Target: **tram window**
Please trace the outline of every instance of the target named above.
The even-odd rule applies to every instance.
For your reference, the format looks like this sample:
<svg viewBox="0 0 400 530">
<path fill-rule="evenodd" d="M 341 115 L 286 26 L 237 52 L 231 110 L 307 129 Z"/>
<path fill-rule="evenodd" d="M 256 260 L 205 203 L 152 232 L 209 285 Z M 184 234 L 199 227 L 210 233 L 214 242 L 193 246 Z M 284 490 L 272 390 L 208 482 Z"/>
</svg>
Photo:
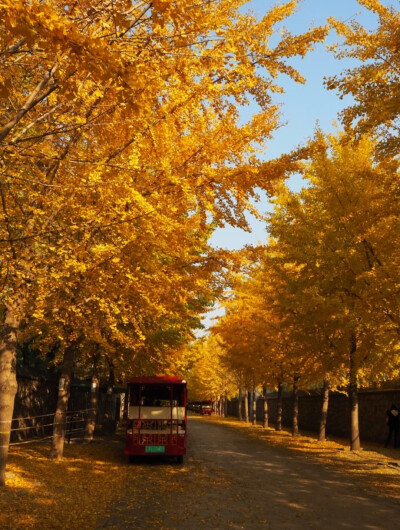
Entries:
<svg viewBox="0 0 400 530">
<path fill-rule="evenodd" d="M 139 404 L 139 390 L 138 386 L 134 385 L 136 386 L 130 386 L 129 389 L 129 404 L 132 406 L 138 406 Z"/>
<path fill-rule="evenodd" d="M 173 389 L 173 398 L 174 406 L 184 406 L 184 389 L 180 386 L 174 386 Z"/>
<path fill-rule="evenodd" d="M 139 386 L 130 386 L 129 403 L 132 406 L 161 406 L 165 407 L 176 406 L 184 406 L 184 389 L 179 386 L 172 385 L 172 404 L 171 401 L 171 387 L 167 386 L 151 385 L 140 385 L 140 392 L 139 390 Z"/>
</svg>

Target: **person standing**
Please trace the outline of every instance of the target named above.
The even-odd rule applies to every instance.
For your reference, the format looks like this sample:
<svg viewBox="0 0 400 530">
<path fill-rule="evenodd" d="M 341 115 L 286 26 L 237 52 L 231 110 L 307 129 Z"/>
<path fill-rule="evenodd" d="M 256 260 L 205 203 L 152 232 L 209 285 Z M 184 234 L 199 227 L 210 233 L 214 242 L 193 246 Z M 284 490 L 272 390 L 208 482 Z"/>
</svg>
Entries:
<svg viewBox="0 0 400 530">
<path fill-rule="evenodd" d="M 393 433 L 394 437 L 394 448 L 398 447 L 397 446 L 397 441 L 400 422 L 399 410 L 396 405 L 392 404 L 389 410 L 387 410 L 387 422 L 389 430 L 388 436 L 385 445 L 387 448 Z"/>
</svg>

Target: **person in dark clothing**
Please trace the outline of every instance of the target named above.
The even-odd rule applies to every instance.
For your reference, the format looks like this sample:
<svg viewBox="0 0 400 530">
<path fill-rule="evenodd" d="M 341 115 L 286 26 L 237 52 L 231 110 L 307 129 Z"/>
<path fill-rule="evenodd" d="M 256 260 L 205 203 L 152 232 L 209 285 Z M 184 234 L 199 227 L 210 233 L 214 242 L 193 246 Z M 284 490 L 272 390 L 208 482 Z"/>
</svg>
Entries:
<svg viewBox="0 0 400 530">
<path fill-rule="evenodd" d="M 389 429 L 388 436 L 385 445 L 387 448 L 393 433 L 394 437 L 394 446 L 396 449 L 400 422 L 400 417 L 399 415 L 400 411 L 393 403 L 389 410 L 387 410 L 387 422 Z"/>
</svg>

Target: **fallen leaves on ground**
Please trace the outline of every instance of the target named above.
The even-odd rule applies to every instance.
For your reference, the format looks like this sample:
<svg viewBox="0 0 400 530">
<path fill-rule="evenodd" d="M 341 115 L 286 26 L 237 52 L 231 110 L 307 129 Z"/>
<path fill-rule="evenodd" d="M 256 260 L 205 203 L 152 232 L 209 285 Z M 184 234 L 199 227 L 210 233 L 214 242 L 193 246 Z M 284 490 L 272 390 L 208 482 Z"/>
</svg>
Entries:
<svg viewBox="0 0 400 530">
<path fill-rule="evenodd" d="M 363 449 L 359 451 L 351 451 L 348 440 L 331 436 L 326 442 L 319 442 L 315 434 L 309 433 L 293 437 L 288 429 L 278 431 L 270 427 L 265 429 L 261 425 L 242 422 L 233 417 L 223 418 L 216 416 L 201 419 L 205 421 L 214 421 L 242 431 L 251 436 L 264 441 L 270 445 L 284 447 L 302 454 L 306 458 L 317 461 L 322 464 L 335 467 L 337 471 L 358 477 L 363 485 L 375 494 L 379 494 L 398 500 L 400 496 L 400 449 L 384 448 L 378 444 L 369 442 L 362 442 Z"/>
<path fill-rule="evenodd" d="M 124 491 L 127 481 L 138 481 L 121 450 L 120 440 L 116 443 L 104 440 L 99 443 L 66 445 L 63 459 L 59 461 L 48 460 L 49 445 L 42 443 L 34 443 L 10 448 L 6 477 L 6 488 L 0 488 L 0 528 L 49 528 L 53 529 L 78 528 L 90 529 L 94 528 L 98 519 L 106 515 L 110 502 Z"/>
<path fill-rule="evenodd" d="M 155 456 L 151 461 L 139 458 L 132 466 L 123 452 L 123 434 L 115 437 L 97 439 L 91 444 L 76 443 L 65 446 L 63 460 L 53 461 L 48 458 L 50 448 L 49 444 L 36 442 L 32 444 L 12 447 L 10 451 L 6 477 L 6 488 L 0 488 L 0 529 L 29 528 L 52 529 L 109 529 L 134 528 L 137 523 L 150 528 L 164 528 L 164 517 L 170 517 L 173 523 L 175 515 L 181 522 L 186 516 L 183 512 L 175 513 L 174 498 L 185 491 L 198 500 L 207 496 L 211 477 L 215 486 L 219 486 L 221 491 L 230 486 L 223 472 L 211 466 L 205 466 L 196 461 L 180 466 L 173 460 Z M 165 503 L 169 506 L 168 513 L 164 511 Z"/>
<path fill-rule="evenodd" d="M 7 472 L 7 487 L 0 489 L 0 529 L 28 528 L 53 529 L 118 529 L 135 527 L 136 522 L 151 527 L 164 527 L 162 521 L 168 518 L 173 528 L 175 514 L 181 523 L 187 515 L 175 512 L 174 496 L 185 492 L 195 500 L 195 507 L 208 504 L 210 492 L 210 480 L 217 487 L 216 491 L 223 497 L 230 488 L 229 478 L 216 466 L 209 463 L 205 465 L 192 458 L 187 460 L 184 466 L 161 460 L 149 465 L 139 461 L 133 466 L 129 464 L 123 453 L 123 436 L 107 439 L 98 438 L 93 444 L 74 444 L 66 445 L 63 459 L 57 462 L 48 459 L 49 445 L 40 443 L 11 447 Z M 364 443 L 363 451 L 351 452 L 346 440 L 336 439 L 321 443 L 312 435 L 293 437 L 286 429 L 280 432 L 240 422 L 236 419 L 212 417 L 197 420 L 223 423 L 227 427 L 241 431 L 270 445 L 285 448 L 296 452 L 303 457 L 334 467 L 337 471 L 357 476 L 361 487 L 373 488 L 373 494 L 399 498 L 400 450 L 380 448 L 377 444 Z M 210 527 L 217 526 L 209 518 L 205 523 Z"/>
<path fill-rule="evenodd" d="M 190 529 L 194 518 L 205 528 L 213 528 L 217 526 L 213 520 L 216 514 L 210 514 L 207 509 L 210 492 L 210 483 L 212 482 L 213 494 L 216 490 L 222 496 L 232 485 L 224 472 L 217 467 L 209 464 L 205 465 L 194 458 L 188 458 L 184 466 L 178 466 L 167 459 L 155 456 L 151 461 L 139 458 L 134 465 L 134 472 L 142 477 L 138 484 L 139 490 L 134 497 L 132 493 L 135 489 L 135 485 L 129 484 L 124 493 L 114 505 L 108 515 L 98 522 L 98 529 L 116 530 L 132 528 L 156 528 L 165 530 L 179 528 L 186 524 Z"/>
</svg>

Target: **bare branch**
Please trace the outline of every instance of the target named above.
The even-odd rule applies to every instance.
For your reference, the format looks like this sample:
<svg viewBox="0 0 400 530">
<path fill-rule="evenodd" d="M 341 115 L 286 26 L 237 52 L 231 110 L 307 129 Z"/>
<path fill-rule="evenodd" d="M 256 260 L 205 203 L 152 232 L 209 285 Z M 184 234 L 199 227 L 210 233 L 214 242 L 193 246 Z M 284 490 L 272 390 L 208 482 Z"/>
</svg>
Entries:
<svg viewBox="0 0 400 530">
<path fill-rule="evenodd" d="M 11 143 L 16 143 L 19 139 L 23 135 L 32 127 L 41 121 L 42 121 L 51 115 L 56 110 L 62 105 L 58 104 L 51 109 L 47 112 L 39 117 L 33 121 L 28 125 L 21 131 L 11 140 Z"/>
<path fill-rule="evenodd" d="M 4 140 L 11 131 L 16 124 L 21 120 L 23 116 L 27 113 L 54 90 L 58 87 L 55 85 L 48 90 L 46 92 L 43 96 L 37 97 L 40 93 L 46 86 L 52 78 L 57 68 L 57 65 L 54 65 L 52 69 L 48 72 L 42 80 L 35 88 L 31 93 L 25 103 L 17 112 L 13 119 L 8 122 L 0 131 L 0 141 Z"/>
<path fill-rule="evenodd" d="M 11 54 L 10 55 L 18 52 L 20 47 L 26 42 L 26 38 L 24 37 L 18 41 L 5 50 L 1 52 L 0 51 L 0 55 L 9 54 Z"/>
</svg>

